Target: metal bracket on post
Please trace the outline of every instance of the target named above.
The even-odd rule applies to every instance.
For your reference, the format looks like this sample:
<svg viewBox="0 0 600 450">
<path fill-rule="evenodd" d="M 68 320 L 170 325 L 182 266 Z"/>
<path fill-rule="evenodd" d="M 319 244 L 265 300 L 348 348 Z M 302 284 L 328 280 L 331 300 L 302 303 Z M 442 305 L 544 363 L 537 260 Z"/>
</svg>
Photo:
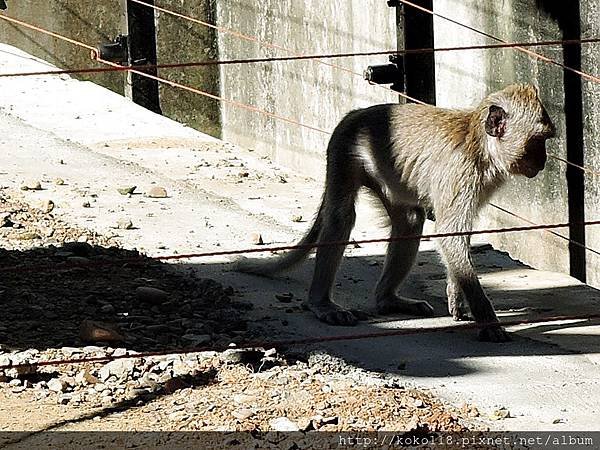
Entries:
<svg viewBox="0 0 600 450">
<path fill-rule="evenodd" d="M 128 36 L 124 35 L 118 35 L 113 42 L 106 44 L 102 44 L 97 47 L 97 50 L 99 58 L 104 60 L 114 62 L 123 65 L 130 65 L 128 45 Z"/>
<path fill-rule="evenodd" d="M 405 82 L 405 65 L 404 56 L 399 54 L 389 56 L 390 64 L 368 66 L 364 73 L 363 72 L 364 79 L 373 84 L 390 84 L 390 90 L 391 89 L 397 92 L 404 92 L 406 83 Z M 387 3 L 389 7 L 396 7 L 401 8 L 404 6 L 397 0 L 388 0 Z M 400 37 L 398 34 L 398 49 L 402 50 L 404 46 L 400 43 Z"/>
<path fill-rule="evenodd" d="M 363 75 L 364 79 L 373 84 L 391 84 L 390 89 L 391 89 L 397 92 L 404 92 L 404 61 L 402 55 L 390 55 L 390 64 L 376 65 L 368 66 Z"/>
</svg>

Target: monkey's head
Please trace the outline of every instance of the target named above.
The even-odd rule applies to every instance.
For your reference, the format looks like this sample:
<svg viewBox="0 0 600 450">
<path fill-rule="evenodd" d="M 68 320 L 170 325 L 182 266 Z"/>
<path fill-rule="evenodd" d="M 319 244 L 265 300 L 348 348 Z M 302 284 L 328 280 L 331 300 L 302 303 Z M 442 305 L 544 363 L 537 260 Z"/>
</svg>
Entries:
<svg viewBox="0 0 600 450">
<path fill-rule="evenodd" d="M 535 177 L 540 171 L 544 169 L 547 158 L 545 142 L 555 136 L 555 127 L 540 100 L 537 89 L 533 85 L 515 84 L 508 87 L 487 97 L 482 104 L 483 108 L 481 109 L 485 132 L 494 143 L 492 147 L 496 149 L 494 157 L 500 158 L 502 166 L 508 173 L 524 175 L 530 178 Z"/>
</svg>

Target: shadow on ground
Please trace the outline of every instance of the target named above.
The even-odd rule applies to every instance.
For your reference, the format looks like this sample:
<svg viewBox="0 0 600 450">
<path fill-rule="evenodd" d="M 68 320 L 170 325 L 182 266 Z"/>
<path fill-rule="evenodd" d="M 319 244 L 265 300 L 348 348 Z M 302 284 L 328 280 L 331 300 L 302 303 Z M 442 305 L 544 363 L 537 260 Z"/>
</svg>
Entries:
<svg viewBox="0 0 600 450">
<path fill-rule="evenodd" d="M 331 327 L 320 323 L 300 307 L 301 294 L 289 299 L 274 295 L 290 288 L 290 281 L 297 277 L 307 288 L 312 266 L 309 262 L 301 269 L 284 277 L 267 279 L 226 272 L 224 264 L 176 266 L 143 257 L 134 251 L 72 243 L 61 247 L 46 247 L 25 251 L 0 251 L 0 307 L 0 343 L 3 348 L 16 350 L 78 347 L 91 344 L 80 339 L 81 324 L 87 320 L 111 324 L 125 337 L 125 342 L 110 342 L 111 346 L 141 351 L 188 348 L 195 345 L 222 346 L 232 342 L 372 333 L 385 329 L 424 326 L 410 317 L 372 317 L 357 327 Z M 316 348 L 324 348 L 361 367 L 412 376 L 427 377 L 468 374 L 477 369 L 458 360 L 465 357 L 512 356 L 539 354 L 556 355 L 570 352 L 556 345 L 542 344 L 514 335 L 514 341 L 506 344 L 480 343 L 474 330 L 457 330 L 450 332 L 421 333 L 404 336 L 332 342 L 287 349 L 293 352 Z M 516 290 L 486 289 L 499 310 L 508 319 L 596 313 L 600 304 L 599 292 L 583 285 L 545 289 L 523 289 Z M 416 267 L 401 294 L 431 301 L 439 318 L 429 319 L 426 326 L 449 325 L 443 293 L 445 286 L 443 266 L 431 252 L 421 252 Z M 368 258 L 354 257 L 345 259 L 336 290 L 337 298 L 347 306 L 359 308 L 361 297 L 368 297 L 381 266 L 382 257 Z M 527 267 L 485 246 L 474 249 L 474 259 L 480 273 L 508 273 L 512 270 Z M 528 335 L 571 330 L 563 336 L 571 343 L 578 341 L 576 329 L 587 323 L 547 324 L 529 329 Z M 135 289 L 146 286 L 167 291 L 167 298 L 157 302 L 137 298 Z M 600 348 L 600 336 L 586 336 L 587 348 Z M 245 288 L 255 283 L 261 283 L 254 295 L 244 295 Z M 252 311 L 259 296 L 263 301 L 262 306 Z"/>
<path fill-rule="evenodd" d="M 235 294 L 232 288 L 222 286 L 218 281 L 197 277 L 191 270 L 178 270 L 171 264 L 166 264 L 142 256 L 135 252 L 114 247 L 108 248 L 80 243 L 69 243 L 62 247 L 42 247 L 26 251 L 12 251 L 0 250 L 0 343 L 3 347 L 16 350 L 57 348 L 90 345 L 95 342 L 82 340 L 80 334 L 85 321 L 100 323 L 124 337 L 124 341 L 111 341 L 109 345 L 139 351 L 158 350 L 196 345 L 210 336 L 230 342 L 247 333 L 246 312 L 252 305 L 234 300 Z M 140 295 L 135 291 L 141 287 L 150 287 L 167 292 L 163 299 L 152 295 Z"/>
</svg>

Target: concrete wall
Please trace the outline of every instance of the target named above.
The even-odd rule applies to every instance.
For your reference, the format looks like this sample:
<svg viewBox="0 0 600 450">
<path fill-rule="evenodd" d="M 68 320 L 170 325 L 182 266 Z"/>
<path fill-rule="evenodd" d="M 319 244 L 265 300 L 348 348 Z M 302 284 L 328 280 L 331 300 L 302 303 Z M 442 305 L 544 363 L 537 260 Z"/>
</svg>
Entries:
<svg viewBox="0 0 600 450">
<path fill-rule="evenodd" d="M 563 77 L 561 69 L 533 59 L 527 55 L 513 49 L 490 50 L 436 53 L 437 101 L 439 106 L 471 106 L 491 91 L 499 89 L 513 82 L 533 83 L 539 87 L 542 99 L 557 127 L 557 138 L 549 142 L 548 151 L 555 155 L 566 158 Z M 440 0 L 435 2 L 435 11 L 493 35 L 508 41 L 528 41 L 561 39 L 561 33 L 554 21 L 539 11 L 534 0 L 506 0 L 498 2 L 482 2 L 475 0 Z M 545 170 L 532 180 L 515 176 L 491 201 L 535 223 L 555 223 L 568 221 L 568 206 L 564 164 L 550 158 Z M 509 252 L 514 257 L 537 268 L 569 272 L 568 242 L 543 231 L 534 231 L 523 233 L 499 234 L 491 238 L 494 245 Z M 490 39 L 436 17 L 435 22 L 435 47 L 470 45 L 492 43 Z M 517 226 L 528 224 L 489 206 L 481 214 L 480 227 Z M 562 62 L 562 48 L 549 47 L 535 50 Z M 562 234 L 568 236 L 568 230 L 557 230 Z"/>
<path fill-rule="evenodd" d="M 187 62 L 219 59 L 216 30 L 164 13 L 158 12 L 156 16 L 157 38 L 157 58 L 159 64 Z M 221 125 L 220 106 L 218 101 L 160 83 L 160 100 L 163 113 L 167 116 L 216 137 L 221 137 Z M 160 76 L 216 95 L 220 95 L 219 82 L 219 66 L 204 66 L 204 67 L 165 69 L 160 70 Z M 210 23 L 216 23 L 215 10 L 216 12 L 215 0 L 198 0 L 185 2 L 180 0 L 164 0 L 159 3 L 161 7 Z"/>
<path fill-rule="evenodd" d="M 291 52 L 270 48 L 223 33 L 218 34 L 220 55 L 222 59 L 379 50 L 396 48 L 394 10 L 381 0 L 349 0 L 342 2 L 326 2 L 311 0 L 299 2 L 271 0 L 229 0 L 218 4 L 217 15 L 219 24 L 271 43 L 288 48 Z M 362 79 L 361 74 L 368 65 L 387 62 L 387 57 L 363 57 L 326 60 L 357 74 L 330 67 L 315 61 L 281 62 L 236 66 L 221 66 L 222 93 L 226 97 L 330 132 L 344 114 L 355 108 L 385 101 L 395 102 L 399 97 L 378 86 L 371 86 Z M 277 161 L 313 176 L 321 177 L 328 135 L 223 103 L 223 137 L 270 156 Z"/>
<path fill-rule="evenodd" d="M 24 2 L 9 1 L 6 14 L 93 46 L 110 42 L 120 33 L 126 33 L 124 17 L 124 0 L 115 0 L 108 2 L 96 2 L 85 0 L 31 0 Z M 216 59 L 218 55 L 216 35 L 214 30 L 159 12 L 156 16 L 157 38 L 157 57 L 159 63 L 168 63 Z M 0 21 L 0 41 L 16 46 L 62 68 L 78 68 L 96 66 L 91 60 L 89 51 L 41 33 Z M 221 136 L 219 102 L 165 85 L 160 85 L 161 108 L 166 116 L 187 124 L 213 136 Z M 165 69 L 159 72 L 163 77 L 189 85 L 216 95 L 219 94 L 219 71 L 216 66 L 180 69 Z M 214 0 L 199 0 L 192 2 L 165 0 L 160 6 L 209 22 L 214 22 Z M 124 94 L 125 75 L 121 73 L 102 73 L 87 75 L 78 75 L 77 78 L 91 80 L 118 93 Z"/>
<path fill-rule="evenodd" d="M 256 0 L 198 0 L 191 2 L 164 0 L 162 6 L 220 26 L 255 37 L 271 46 L 244 39 L 223 30 L 218 32 L 162 13 L 156 14 L 158 57 L 160 63 L 202 60 L 212 58 L 226 59 L 394 49 L 396 45 L 395 12 L 384 0 L 348 0 L 341 2 Z M 367 65 L 385 63 L 388 58 L 371 56 L 319 61 L 279 62 L 186 69 L 160 70 L 162 76 L 289 119 L 330 132 L 345 113 L 354 108 L 381 102 L 395 102 L 399 98 L 391 92 L 363 81 L 361 75 Z M 316 177 L 322 177 L 328 135 L 228 103 L 222 103 L 161 85 L 161 105 L 166 115 L 208 133 L 253 149 L 305 174 Z M 559 157 L 566 157 L 563 71 L 512 49 L 436 53 L 437 104 L 441 106 L 470 107 L 489 92 L 513 82 L 528 82 L 538 85 L 543 99 L 557 127 L 558 137 L 549 144 L 549 151 Z M 556 21 L 539 5 L 552 4 L 552 0 L 503 0 L 495 2 L 472 0 L 435 0 L 437 12 L 509 41 L 530 41 L 563 38 Z M 67 0 L 46 1 L 31 0 L 25 4 L 10 0 L 8 14 L 94 45 L 112 40 L 122 29 L 121 9 L 114 3 Z M 567 188 L 564 164 L 549 158 L 546 170 L 532 180 L 516 177 L 492 201 L 536 223 L 568 222 Z M 527 233 L 498 235 L 492 238 L 494 244 L 534 267 L 569 273 L 568 243 L 548 233 L 536 231 Z M 3 22 L 0 28 L 0 40 L 20 47 L 62 67 L 90 66 L 88 51 Z M 583 82 L 585 165 L 600 172 L 598 137 L 599 129 L 600 86 L 590 82 Z M 490 43 L 490 39 L 436 17 L 435 22 L 435 43 L 437 47 Z M 600 13 L 597 1 L 582 1 L 582 32 L 585 37 L 597 36 L 600 31 Z M 482 212 L 480 227 L 523 225 L 522 221 L 491 207 Z M 586 176 L 586 219 L 596 219 L 600 194 L 595 178 Z M 95 74 L 87 77 L 118 92 L 123 92 L 123 74 Z M 598 49 L 592 45 L 583 47 L 583 70 L 598 74 Z M 599 256 L 588 254 L 588 281 L 600 286 Z M 588 227 L 587 245 L 600 249 L 600 228 Z M 562 47 L 547 47 L 535 50 L 559 61 L 563 58 Z M 343 69 L 328 66 L 322 62 L 338 65 Z M 569 230 L 557 230 L 566 237 Z"/>
<path fill-rule="evenodd" d="M 2 12 L 7 15 L 64 35 L 92 46 L 110 41 L 121 32 L 123 17 L 117 2 L 99 2 L 64 0 L 29 0 L 25 2 L 17 0 L 8 1 L 8 10 Z M 90 59 L 90 51 L 26 28 L 0 20 L 0 41 L 20 48 L 61 68 L 74 68 L 89 67 L 93 65 Z M 82 75 L 81 79 L 91 80 L 116 92 L 123 93 L 123 74 L 101 73 L 100 74 Z"/>
</svg>

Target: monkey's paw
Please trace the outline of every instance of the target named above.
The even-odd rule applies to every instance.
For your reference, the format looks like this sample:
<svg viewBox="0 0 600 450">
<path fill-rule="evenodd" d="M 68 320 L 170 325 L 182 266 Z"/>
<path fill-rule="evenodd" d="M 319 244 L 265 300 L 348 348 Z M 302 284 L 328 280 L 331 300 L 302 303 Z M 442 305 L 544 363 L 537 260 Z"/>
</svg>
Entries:
<svg viewBox="0 0 600 450">
<path fill-rule="evenodd" d="M 493 325 L 480 329 L 478 337 L 480 341 L 489 342 L 499 343 L 511 341 L 509 334 L 499 325 Z"/>
<path fill-rule="evenodd" d="M 387 314 L 400 313 L 420 316 L 425 317 L 434 317 L 434 309 L 428 302 L 424 301 L 410 299 L 394 295 L 377 299 L 377 312 L 383 315 Z"/>
<path fill-rule="evenodd" d="M 465 309 L 465 310 L 459 308 L 452 311 L 451 310 L 451 314 L 452 316 L 454 321 L 473 321 L 475 320 L 472 316 L 469 311 Z"/>
<path fill-rule="evenodd" d="M 358 322 L 357 317 L 350 311 L 344 309 L 332 302 L 324 304 L 311 304 L 310 302 L 306 302 L 303 306 L 313 312 L 319 320 L 328 324 L 338 326 L 355 326 Z"/>
</svg>

